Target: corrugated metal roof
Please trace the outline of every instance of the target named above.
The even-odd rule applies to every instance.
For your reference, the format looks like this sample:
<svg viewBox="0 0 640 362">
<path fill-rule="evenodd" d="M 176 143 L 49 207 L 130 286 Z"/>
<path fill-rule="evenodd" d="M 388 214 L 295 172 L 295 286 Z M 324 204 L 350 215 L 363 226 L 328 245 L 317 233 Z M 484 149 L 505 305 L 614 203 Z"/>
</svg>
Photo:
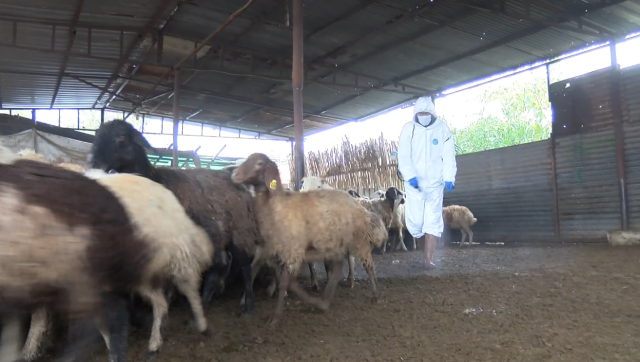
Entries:
<svg viewBox="0 0 640 362">
<path fill-rule="evenodd" d="M 503 11 L 491 0 L 361 0 L 304 0 L 305 66 L 304 108 L 306 133 L 316 131 L 366 116 L 432 91 L 438 91 L 465 82 L 583 47 L 589 44 L 640 30 L 640 0 L 590 2 L 535 0 L 507 0 Z M 245 1 L 223 0 L 213 2 L 198 0 L 84 0 L 72 35 L 70 28 L 79 1 L 53 2 L 42 0 L 5 0 L 0 3 L 0 102 L 3 107 L 49 107 L 55 94 L 55 107 L 108 107 L 128 111 L 136 107 L 143 113 L 171 116 L 173 73 L 169 70 L 243 5 Z M 180 94 L 181 115 L 198 114 L 189 119 L 230 128 L 238 128 L 289 137 L 293 136 L 290 75 L 292 31 L 290 12 L 284 0 L 261 0 L 253 3 L 198 52 L 197 59 L 188 59 L 181 65 L 183 89 Z M 74 42 L 64 72 L 59 80 L 67 46 L 71 38 Z M 158 59 L 157 39 L 160 28 L 164 34 L 162 59 Z"/>
</svg>

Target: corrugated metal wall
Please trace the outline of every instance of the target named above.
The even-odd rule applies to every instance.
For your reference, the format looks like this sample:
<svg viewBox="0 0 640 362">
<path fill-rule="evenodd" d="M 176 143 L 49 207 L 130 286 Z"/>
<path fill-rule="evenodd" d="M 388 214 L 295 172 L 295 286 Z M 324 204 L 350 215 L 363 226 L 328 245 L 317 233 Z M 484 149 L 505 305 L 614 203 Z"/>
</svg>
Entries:
<svg viewBox="0 0 640 362">
<path fill-rule="evenodd" d="M 624 128 L 625 144 L 625 158 L 629 215 L 629 226 L 635 228 L 640 228 L 640 66 L 635 66 L 622 70 L 623 92 L 623 114 L 625 122 Z"/>
<path fill-rule="evenodd" d="M 606 236 L 606 231 L 620 227 L 620 203 L 616 165 L 615 142 L 613 128 L 605 131 L 578 134 L 561 138 L 556 140 L 556 167 L 561 236 L 566 237 L 593 237 Z"/>
<path fill-rule="evenodd" d="M 552 214 L 552 203 L 550 142 L 543 141 L 533 143 L 476 153 L 457 156 L 458 171 L 455 190 L 451 193 L 445 193 L 444 205 L 456 204 L 466 206 L 473 212 L 478 221 L 473 227 L 474 233 L 474 241 L 482 242 L 523 240 L 523 238 L 534 238 L 538 239 L 551 238 L 555 235 Z"/>
</svg>

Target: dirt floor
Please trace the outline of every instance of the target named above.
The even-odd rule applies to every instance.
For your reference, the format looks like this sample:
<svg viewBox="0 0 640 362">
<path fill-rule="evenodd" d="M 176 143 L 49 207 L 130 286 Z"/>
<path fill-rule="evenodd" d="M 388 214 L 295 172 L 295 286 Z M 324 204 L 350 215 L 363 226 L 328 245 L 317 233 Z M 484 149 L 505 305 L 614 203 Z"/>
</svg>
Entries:
<svg viewBox="0 0 640 362">
<path fill-rule="evenodd" d="M 166 341 L 156 361 L 178 362 L 195 361 L 574 361 L 640 361 L 640 248 L 602 245 L 530 246 L 453 246 L 436 249 L 435 261 L 440 269 L 428 272 L 416 268 L 423 252 L 395 252 L 374 256 L 383 301 L 377 304 L 370 303 L 371 289 L 363 269 L 358 265 L 356 272 L 359 279 L 353 289 L 339 287 L 329 313 L 320 313 L 290 296 L 278 329 L 266 325 L 276 301 L 266 297 L 264 287 L 256 285 L 257 298 L 254 315 L 248 318 L 239 318 L 242 288 L 234 287 L 212 304 L 207 317 L 216 330 L 212 337 L 196 334 L 190 323 L 190 312 L 182 302 L 172 307 L 163 332 Z M 144 361 L 149 326 L 132 330 L 129 351 L 129 361 Z M 106 361 L 105 348 L 98 346 L 94 361 Z M 318 263 L 317 268 L 324 279 L 324 267 Z"/>
</svg>

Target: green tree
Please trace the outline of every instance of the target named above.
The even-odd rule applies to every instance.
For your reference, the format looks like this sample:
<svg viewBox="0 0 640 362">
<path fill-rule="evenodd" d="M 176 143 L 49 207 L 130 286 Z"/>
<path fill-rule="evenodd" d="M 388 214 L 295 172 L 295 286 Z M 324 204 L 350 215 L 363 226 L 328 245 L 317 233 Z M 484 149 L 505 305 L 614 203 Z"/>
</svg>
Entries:
<svg viewBox="0 0 640 362">
<path fill-rule="evenodd" d="M 522 80 L 515 80 L 509 87 L 499 86 L 489 87 L 483 94 L 478 97 L 485 107 L 480 111 L 478 120 L 463 128 L 452 128 L 451 131 L 455 141 L 457 154 L 463 154 L 510 146 L 547 139 L 551 131 L 551 123 L 545 118 L 550 106 L 548 99 L 546 79 L 541 77 L 535 77 L 532 81 Z M 500 110 L 497 115 L 489 112 L 486 106 L 493 103 L 498 105 Z"/>
</svg>

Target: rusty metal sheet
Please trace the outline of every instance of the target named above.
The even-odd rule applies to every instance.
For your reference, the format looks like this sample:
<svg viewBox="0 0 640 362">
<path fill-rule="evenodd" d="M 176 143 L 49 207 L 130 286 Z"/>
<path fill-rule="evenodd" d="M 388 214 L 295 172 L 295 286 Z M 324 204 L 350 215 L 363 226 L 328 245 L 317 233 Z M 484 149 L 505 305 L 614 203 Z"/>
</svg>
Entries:
<svg viewBox="0 0 640 362">
<path fill-rule="evenodd" d="M 550 147 L 549 141 L 541 141 L 522 145 L 457 156 L 458 171 L 455 190 L 449 194 L 445 192 L 444 205 L 458 204 L 468 207 L 479 221 L 472 227 L 474 233 L 474 241 L 483 242 L 491 242 L 495 240 L 513 240 L 554 238 L 552 206 Z"/>
</svg>

